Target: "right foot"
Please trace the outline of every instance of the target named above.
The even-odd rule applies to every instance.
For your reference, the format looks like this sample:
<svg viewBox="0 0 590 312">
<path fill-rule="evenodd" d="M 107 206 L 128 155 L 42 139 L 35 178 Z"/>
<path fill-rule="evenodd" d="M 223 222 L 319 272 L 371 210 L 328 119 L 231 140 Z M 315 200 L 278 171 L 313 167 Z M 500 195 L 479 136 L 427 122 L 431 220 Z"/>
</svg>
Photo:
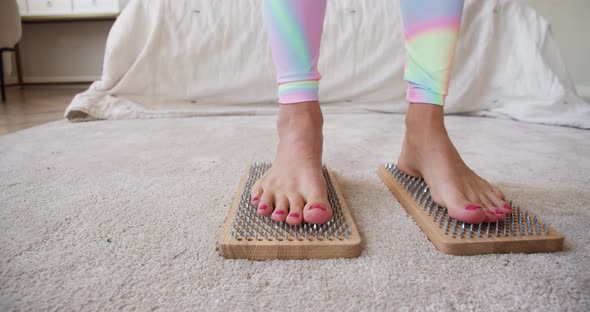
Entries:
<svg viewBox="0 0 590 312">
<path fill-rule="evenodd" d="M 328 201 L 326 183 L 323 176 L 322 159 L 322 151 L 323 137 L 322 132 L 323 118 L 318 101 L 294 104 L 280 105 L 277 125 L 279 137 L 279 142 L 275 159 L 271 167 L 252 187 L 251 198 L 252 203 L 258 207 L 257 213 L 266 216 L 270 215 L 273 220 L 294 225 L 300 224 L 304 221 L 309 223 L 320 224 L 328 222 L 332 218 L 333 213 Z"/>
</svg>

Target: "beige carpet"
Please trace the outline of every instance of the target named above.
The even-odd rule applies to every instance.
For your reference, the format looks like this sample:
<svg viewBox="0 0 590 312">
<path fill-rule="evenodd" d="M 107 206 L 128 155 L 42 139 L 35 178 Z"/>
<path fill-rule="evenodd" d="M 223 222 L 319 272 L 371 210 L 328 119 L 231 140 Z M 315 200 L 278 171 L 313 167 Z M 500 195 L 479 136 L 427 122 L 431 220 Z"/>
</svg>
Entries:
<svg viewBox="0 0 590 312">
<path fill-rule="evenodd" d="M 272 160 L 275 139 L 273 116 L 254 116 L 88 122 L 75 124 L 60 121 L 0 137 L 0 310 L 154 310 L 251 311 L 270 310 L 349 311 L 431 310 L 550 311 L 588 311 L 590 307 L 590 189 L 590 131 L 470 117 L 448 117 L 448 129 L 467 163 L 523 205 L 537 212 L 565 235 L 567 251 L 550 254 L 510 254 L 462 257 L 439 254 L 376 176 L 375 169 L 380 162 L 396 160 L 403 134 L 403 116 L 382 114 L 327 115 L 325 161 L 336 171 L 348 202 L 366 242 L 365 251 L 359 259 L 304 261 L 267 261 L 224 260 L 215 252 L 215 243 L 243 168 L 250 161 Z"/>
</svg>

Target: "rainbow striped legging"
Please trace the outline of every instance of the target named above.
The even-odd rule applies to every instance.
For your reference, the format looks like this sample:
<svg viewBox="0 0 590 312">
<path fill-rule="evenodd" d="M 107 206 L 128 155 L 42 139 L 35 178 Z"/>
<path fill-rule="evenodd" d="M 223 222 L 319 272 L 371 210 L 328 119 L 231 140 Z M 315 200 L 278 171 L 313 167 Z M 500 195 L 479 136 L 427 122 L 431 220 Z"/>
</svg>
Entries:
<svg viewBox="0 0 590 312">
<path fill-rule="evenodd" d="M 451 69 L 460 27 L 463 5 L 463 0 L 401 0 L 401 11 L 403 20 L 406 57 L 404 79 L 408 82 L 407 101 L 411 103 L 425 103 L 443 105 L 448 91 Z M 279 103 L 288 104 L 318 100 L 319 81 L 321 77 L 317 66 L 327 0 L 265 0 L 264 11 L 266 26 L 269 36 L 278 85 Z"/>
</svg>

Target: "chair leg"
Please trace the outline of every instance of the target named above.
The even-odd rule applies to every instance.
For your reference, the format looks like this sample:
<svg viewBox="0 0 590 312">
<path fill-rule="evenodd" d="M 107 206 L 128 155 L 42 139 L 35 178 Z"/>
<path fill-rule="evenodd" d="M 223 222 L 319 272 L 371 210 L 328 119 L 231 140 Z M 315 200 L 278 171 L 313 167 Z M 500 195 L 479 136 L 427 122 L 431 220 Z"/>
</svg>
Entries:
<svg viewBox="0 0 590 312">
<path fill-rule="evenodd" d="M 6 102 L 6 95 L 4 73 L 4 68 L 3 57 L 4 49 L 0 49 L 0 80 L 1 96 L 2 102 Z"/>
<path fill-rule="evenodd" d="M 24 87 L 22 71 L 21 57 L 20 52 L 20 43 L 17 43 L 14 49 L 16 65 L 18 83 L 20 88 L 22 89 Z"/>
</svg>

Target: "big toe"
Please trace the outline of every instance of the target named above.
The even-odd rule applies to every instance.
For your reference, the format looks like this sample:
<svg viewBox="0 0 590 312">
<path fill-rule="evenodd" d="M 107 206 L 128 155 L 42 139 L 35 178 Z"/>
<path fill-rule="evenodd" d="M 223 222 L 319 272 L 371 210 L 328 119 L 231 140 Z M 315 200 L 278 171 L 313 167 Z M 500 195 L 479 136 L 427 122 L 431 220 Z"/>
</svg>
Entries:
<svg viewBox="0 0 590 312">
<path fill-rule="evenodd" d="M 451 217 L 457 220 L 473 224 L 478 224 L 487 219 L 487 215 L 483 208 L 479 205 L 470 202 L 465 200 L 466 201 L 459 201 L 456 203 L 450 205 L 449 204 L 447 208 Z"/>
<path fill-rule="evenodd" d="M 327 222 L 333 218 L 333 213 L 332 209 L 325 199 L 318 201 L 313 201 L 309 202 L 304 208 L 304 220 L 309 223 L 316 224 L 323 224 Z"/>
</svg>

